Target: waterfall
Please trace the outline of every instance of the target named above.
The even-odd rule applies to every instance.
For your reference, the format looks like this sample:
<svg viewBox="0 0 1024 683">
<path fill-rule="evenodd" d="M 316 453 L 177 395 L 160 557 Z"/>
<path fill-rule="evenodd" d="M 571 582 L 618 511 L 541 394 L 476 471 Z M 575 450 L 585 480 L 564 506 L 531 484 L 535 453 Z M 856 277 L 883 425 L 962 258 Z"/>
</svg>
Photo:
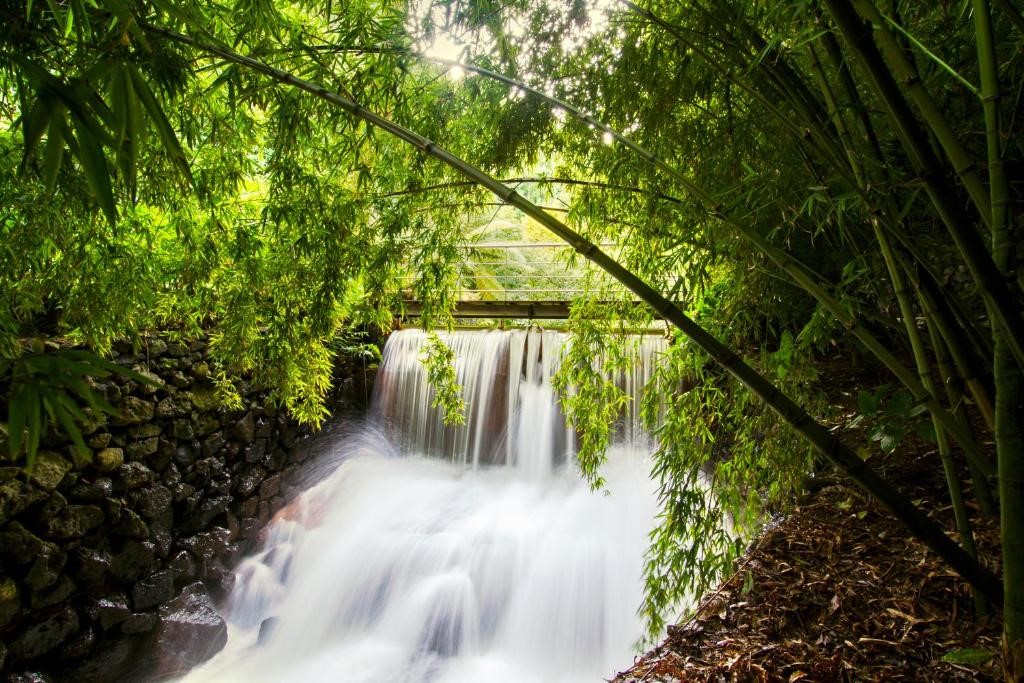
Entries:
<svg viewBox="0 0 1024 683">
<path fill-rule="evenodd" d="M 656 514 L 655 488 L 649 478 L 649 450 L 635 425 L 636 410 L 628 415 L 603 471 L 608 491 L 594 493 L 579 477 L 572 457 L 575 436 L 566 427 L 550 382 L 566 342 L 560 332 L 468 331 L 441 335 L 455 352 L 457 373 L 467 404 L 466 425 L 447 428 L 430 406 L 431 392 L 418 356 L 427 336 L 421 331 L 394 332 L 386 345 L 371 409 L 371 426 L 332 445 L 338 465 L 274 518 L 257 553 L 241 562 L 226 610 L 230 636 L 225 651 L 187 677 L 188 681 L 411 683 L 568 683 L 603 680 L 632 661 L 632 645 L 643 631 L 636 612 L 641 600 L 641 570 L 647 535 Z M 639 341 L 635 369 L 615 381 L 636 393 L 650 375 L 660 341 Z"/>
</svg>

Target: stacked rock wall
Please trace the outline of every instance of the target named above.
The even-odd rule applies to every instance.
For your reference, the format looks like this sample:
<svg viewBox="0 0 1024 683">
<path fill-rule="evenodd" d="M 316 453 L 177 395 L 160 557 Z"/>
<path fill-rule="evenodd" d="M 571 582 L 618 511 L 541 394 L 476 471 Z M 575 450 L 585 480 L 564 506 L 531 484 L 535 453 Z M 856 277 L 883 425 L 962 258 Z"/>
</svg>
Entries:
<svg viewBox="0 0 1024 683">
<path fill-rule="evenodd" d="M 244 408 L 233 412 L 220 407 L 204 343 L 150 338 L 141 350 L 123 347 L 115 362 L 155 376 L 159 384 L 150 387 L 115 375 L 95 386 L 121 414 L 87 429 L 86 440 L 94 452 L 94 463 L 75 467 L 70 442 L 56 434 L 46 438 L 30 481 L 15 467 L 0 468 L 0 672 L 10 681 L 76 681 L 160 678 L 197 662 L 223 646 L 226 631 L 212 604 L 230 590 L 232 562 L 292 493 L 290 480 L 309 454 L 308 431 L 293 424 L 267 401 L 267 393 L 238 380 Z M 342 408 L 357 408 L 367 394 L 367 373 L 360 363 L 339 364 Z"/>
</svg>

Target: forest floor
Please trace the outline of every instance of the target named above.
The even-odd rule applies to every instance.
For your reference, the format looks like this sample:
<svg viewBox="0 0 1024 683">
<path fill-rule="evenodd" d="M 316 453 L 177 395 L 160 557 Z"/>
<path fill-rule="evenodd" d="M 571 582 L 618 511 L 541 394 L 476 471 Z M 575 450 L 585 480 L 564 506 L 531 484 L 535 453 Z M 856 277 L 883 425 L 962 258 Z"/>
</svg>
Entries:
<svg viewBox="0 0 1024 683">
<path fill-rule="evenodd" d="M 614 683 L 648 683 L 674 681 L 1002 681 L 999 651 L 1001 624 L 998 618 L 977 618 L 969 587 L 923 545 L 909 538 L 894 517 L 848 479 L 837 476 L 820 479 L 783 520 L 765 530 L 736 565 L 735 573 L 704 598 L 691 619 L 669 628 L 667 639 L 614 679 Z M 935 445 L 918 441 L 902 445 L 896 454 L 873 464 L 902 491 L 948 529 L 953 529 L 952 514 Z M 999 543 L 994 525 L 975 515 L 977 542 L 983 558 L 993 556 Z M 838 396 L 836 428 L 842 430 L 854 413 L 855 396 Z M 863 433 L 845 433 L 848 443 L 865 443 Z"/>
</svg>

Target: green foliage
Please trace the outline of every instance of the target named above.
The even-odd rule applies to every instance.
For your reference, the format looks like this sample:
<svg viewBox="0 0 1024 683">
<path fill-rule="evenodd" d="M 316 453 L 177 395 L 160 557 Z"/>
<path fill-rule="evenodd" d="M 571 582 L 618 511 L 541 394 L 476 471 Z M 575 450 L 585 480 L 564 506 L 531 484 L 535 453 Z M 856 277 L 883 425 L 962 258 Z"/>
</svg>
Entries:
<svg viewBox="0 0 1024 683">
<path fill-rule="evenodd" d="M 858 407 L 860 414 L 848 423 L 850 427 L 855 427 L 868 419 L 872 425 L 869 432 L 871 440 L 878 443 L 879 448 L 885 453 L 892 453 L 907 435 L 912 433 L 924 438 L 935 441 L 935 434 L 931 422 L 923 417 L 926 411 L 922 406 L 914 404 L 913 397 L 904 389 L 895 389 L 887 384 L 876 388 L 873 392 L 862 390 L 858 392 Z"/>
<path fill-rule="evenodd" d="M 465 425 L 466 406 L 456 374 L 454 351 L 434 332 L 430 333 L 421 353 L 421 360 L 427 372 L 427 379 L 434 392 L 432 407 L 441 411 L 444 423 L 448 425 Z"/>
<path fill-rule="evenodd" d="M 154 384 L 152 379 L 134 371 L 98 357 L 94 354 L 80 349 L 55 348 L 47 350 L 41 339 L 33 342 L 30 352 L 12 359 L 0 358 L 0 386 L 9 385 L 8 414 L 5 426 L 10 460 L 23 463 L 27 473 L 31 474 L 34 467 L 41 437 L 51 429 L 60 429 L 73 440 L 75 456 L 83 462 L 88 462 L 93 455 L 83 439 L 81 426 L 98 421 L 103 414 L 117 415 L 117 411 L 92 386 L 93 379 L 117 374 L 144 384 Z"/>
</svg>

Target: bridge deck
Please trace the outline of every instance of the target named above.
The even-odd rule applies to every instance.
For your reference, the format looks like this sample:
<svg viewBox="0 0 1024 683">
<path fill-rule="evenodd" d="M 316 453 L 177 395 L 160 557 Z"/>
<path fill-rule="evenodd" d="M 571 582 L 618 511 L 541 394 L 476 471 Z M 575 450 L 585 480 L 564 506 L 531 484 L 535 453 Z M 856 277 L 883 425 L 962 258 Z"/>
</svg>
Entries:
<svg viewBox="0 0 1024 683">
<path fill-rule="evenodd" d="M 460 301 L 456 303 L 454 318 L 479 318 L 551 320 L 568 318 L 570 302 L 554 300 L 516 301 L 477 300 L 479 301 Z M 422 304 L 418 300 L 404 301 L 405 318 L 418 317 L 422 311 Z"/>
</svg>

